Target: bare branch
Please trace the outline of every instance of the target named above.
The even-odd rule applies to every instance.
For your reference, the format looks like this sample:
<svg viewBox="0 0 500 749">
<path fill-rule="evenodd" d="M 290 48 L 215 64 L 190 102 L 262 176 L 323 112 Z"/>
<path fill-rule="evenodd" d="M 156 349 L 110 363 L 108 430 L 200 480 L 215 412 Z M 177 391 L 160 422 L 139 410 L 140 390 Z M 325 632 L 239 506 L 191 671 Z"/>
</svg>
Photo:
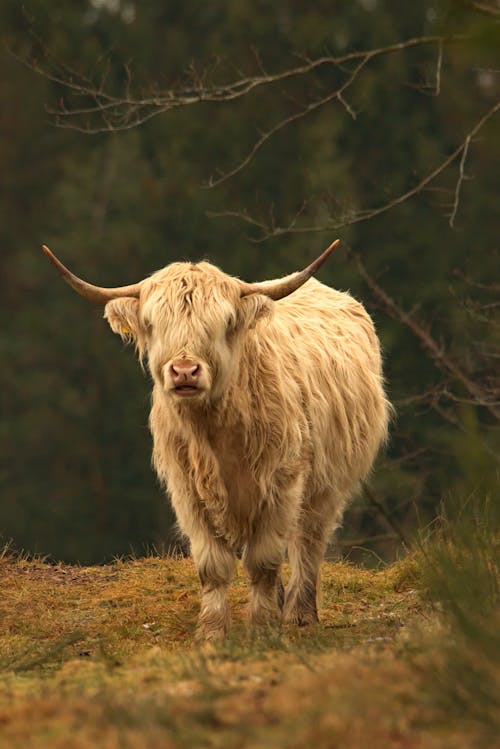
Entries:
<svg viewBox="0 0 500 749">
<path fill-rule="evenodd" d="M 338 219 L 333 219 L 322 225 L 294 226 L 290 224 L 284 227 L 278 226 L 270 226 L 244 212 L 232 211 L 214 212 L 209 215 L 216 217 L 236 217 L 262 230 L 262 235 L 258 241 L 264 241 L 269 238 L 292 233 L 315 233 L 335 230 L 370 220 L 389 211 L 407 201 L 428 187 L 428 185 L 440 175 L 465 151 L 466 155 L 471 141 L 481 129 L 500 109 L 500 101 L 497 101 L 474 125 L 457 148 L 434 169 L 430 172 L 411 189 L 376 208 L 362 210 Z"/>
<path fill-rule="evenodd" d="M 438 45 L 438 54 L 436 64 L 435 79 L 433 84 L 426 83 L 422 84 L 407 84 L 407 85 L 425 95 L 435 97 L 439 96 L 441 92 L 441 76 L 443 57 L 443 44 L 441 40 Z"/>
<path fill-rule="evenodd" d="M 455 220 L 457 215 L 459 204 L 461 187 L 463 182 L 467 177 L 465 174 L 465 164 L 471 139 L 470 134 L 466 139 L 459 166 L 459 176 L 455 188 L 453 208 L 449 220 L 449 224 L 451 228 L 455 228 Z"/>
<path fill-rule="evenodd" d="M 436 78 L 435 85 L 434 96 L 439 96 L 441 89 L 441 75 L 443 55 L 443 44 L 441 41 L 438 46 L 438 57 L 436 65 Z"/>
<path fill-rule="evenodd" d="M 47 54 L 48 63 L 55 72 L 35 61 L 31 61 L 15 56 L 23 63 L 40 75 L 64 88 L 68 94 L 81 99 L 86 99 L 89 103 L 81 107 L 69 106 L 63 102 L 50 111 L 59 127 L 67 127 L 90 133 L 126 130 L 140 125 L 152 118 L 177 108 L 208 102 L 217 103 L 232 101 L 244 97 L 254 90 L 308 74 L 324 66 L 339 67 L 347 63 L 389 55 L 420 46 L 439 45 L 455 43 L 463 40 L 464 36 L 421 36 L 376 49 L 352 52 L 337 56 L 326 55 L 276 73 L 268 73 L 264 70 L 262 62 L 258 57 L 259 76 L 242 76 L 228 83 L 210 83 L 191 68 L 186 84 L 173 86 L 154 96 L 132 96 L 130 74 L 126 71 L 125 94 L 120 96 L 105 90 L 103 79 L 97 85 L 82 74 L 76 73 Z M 81 122 L 82 117 L 101 117 L 105 112 L 109 113 L 102 124 L 95 124 L 88 120 Z"/>
<path fill-rule="evenodd" d="M 500 291 L 500 283 L 496 282 L 492 282 L 491 284 L 485 284 L 476 282 L 471 279 L 467 276 L 459 269 L 454 269 L 454 275 L 460 278 L 465 281 L 468 285 L 472 287 L 489 291 L 494 292 Z"/>
<path fill-rule="evenodd" d="M 362 482 L 363 491 L 370 504 L 375 508 L 384 520 L 388 528 L 395 532 L 395 533 L 403 545 L 408 549 L 410 548 L 410 542 L 408 537 L 394 517 L 389 513 L 381 502 L 376 498 L 371 490 L 365 482 Z"/>
<path fill-rule="evenodd" d="M 346 90 L 354 81 L 361 70 L 372 57 L 367 54 L 355 68 L 345 83 L 339 88 L 324 97 L 313 102 L 308 105 L 303 109 L 283 119 L 270 129 L 264 133 L 256 142 L 245 158 L 233 169 L 223 174 L 216 179 L 211 179 L 206 186 L 210 188 L 218 186 L 241 171 L 253 158 L 257 152 L 273 135 L 288 125 L 304 117 L 335 99 L 341 102 L 351 116 L 355 118 L 355 114 L 343 98 L 343 94 Z"/>
<path fill-rule="evenodd" d="M 476 405 L 486 408 L 495 419 L 500 420 L 500 410 L 480 385 L 473 381 L 458 363 L 452 359 L 448 355 L 433 337 L 428 329 L 424 328 L 414 317 L 401 308 L 373 278 L 368 272 L 358 253 L 352 253 L 358 270 L 376 298 L 381 302 L 389 314 L 410 329 L 426 351 L 430 354 L 437 366 L 449 374 L 457 381 L 461 383 L 473 398 Z"/>
<path fill-rule="evenodd" d="M 472 2 L 472 7 L 476 10 L 483 13 L 496 17 L 500 16 L 500 9 L 488 3 L 482 2 Z"/>
</svg>

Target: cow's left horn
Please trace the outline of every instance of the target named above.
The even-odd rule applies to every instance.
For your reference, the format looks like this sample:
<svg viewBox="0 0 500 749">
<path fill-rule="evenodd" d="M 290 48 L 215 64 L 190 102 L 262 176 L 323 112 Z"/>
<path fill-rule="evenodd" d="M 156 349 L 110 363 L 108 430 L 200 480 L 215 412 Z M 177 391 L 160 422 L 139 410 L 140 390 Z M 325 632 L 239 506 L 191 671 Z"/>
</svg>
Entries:
<svg viewBox="0 0 500 749">
<path fill-rule="evenodd" d="M 279 300 L 294 292 L 310 278 L 320 267 L 331 253 L 339 244 L 341 240 L 337 239 L 307 267 L 301 271 L 295 273 L 284 278 L 258 283 L 251 284 L 242 282 L 242 296 L 246 296 L 253 293 L 259 293 L 267 296 L 274 300 Z"/>
<path fill-rule="evenodd" d="M 139 297 L 142 282 L 127 286 L 108 288 L 95 286 L 84 281 L 76 276 L 65 267 L 45 244 L 42 248 L 49 259 L 57 269 L 64 280 L 79 294 L 85 298 L 97 304 L 105 305 L 108 302 L 119 297 Z"/>
</svg>

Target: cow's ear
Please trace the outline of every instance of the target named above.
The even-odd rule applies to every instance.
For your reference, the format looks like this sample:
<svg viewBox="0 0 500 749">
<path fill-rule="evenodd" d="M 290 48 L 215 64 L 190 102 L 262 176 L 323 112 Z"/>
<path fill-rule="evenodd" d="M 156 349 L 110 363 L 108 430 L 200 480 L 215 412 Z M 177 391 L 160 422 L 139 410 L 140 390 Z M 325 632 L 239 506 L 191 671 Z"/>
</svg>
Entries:
<svg viewBox="0 0 500 749">
<path fill-rule="evenodd" d="M 108 322 L 113 332 L 119 334 L 126 343 L 134 342 L 135 345 L 142 357 L 144 346 L 144 335 L 139 317 L 139 299 L 131 297 L 122 297 L 111 301 L 106 304 L 104 317 Z"/>
<path fill-rule="evenodd" d="M 254 326 L 259 319 L 266 316 L 270 317 L 272 313 L 274 304 L 270 298 L 261 294 L 251 294 L 241 298 L 238 305 L 237 314 L 237 326 L 241 328 L 250 329 Z"/>
</svg>

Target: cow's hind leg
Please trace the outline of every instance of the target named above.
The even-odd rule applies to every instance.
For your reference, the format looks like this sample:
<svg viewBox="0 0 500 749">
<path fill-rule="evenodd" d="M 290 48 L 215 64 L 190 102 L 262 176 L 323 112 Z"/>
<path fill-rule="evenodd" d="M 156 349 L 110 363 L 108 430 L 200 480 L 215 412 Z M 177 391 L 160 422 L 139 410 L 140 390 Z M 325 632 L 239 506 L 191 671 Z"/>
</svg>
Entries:
<svg viewBox="0 0 500 749">
<path fill-rule="evenodd" d="M 244 550 L 243 563 L 249 574 L 250 584 L 249 618 L 252 625 L 271 624 L 281 621 L 284 599 L 284 590 L 280 575 L 280 568 L 285 556 L 287 545 L 292 529 L 296 528 L 303 488 L 303 476 L 298 474 L 292 482 L 281 488 L 274 497 L 270 498 L 260 513 L 259 522 Z"/>
<path fill-rule="evenodd" d="M 291 574 L 285 595 L 283 618 L 286 623 L 297 624 L 301 626 L 318 623 L 318 604 L 320 577 L 320 568 L 329 538 L 336 524 L 335 520 L 339 513 L 334 514 L 325 497 L 325 501 L 315 503 L 315 507 L 304 508 L 304 513 L 299 526 L 290 541 L 288 547 L 288 552 Z"/>
<path fill-rule="evenodd" d="M 286 541 L 278 533 L 263 529 L 248 547 L 244 550 L 243 563 L 249 575 L 250 586 L 249 618 L 252 625 L 272 624 L 280 621 L 284 598 L 284 590 L 280 575 L 280 568 L 285 555 Z"/>
<path fill-rule="evenodd" d="M 201 604 L 196 633 L 197 640 L 207 640 L 222 639 L 228 631 L 230 624 L 230 613 L 227 598 L 227 590 L 235 570 L 236 557 L 233 551 L 222 541 L 204 533 L 195 539 L 191 539 L 191 550 L 201 583 Z"/>
</svg>

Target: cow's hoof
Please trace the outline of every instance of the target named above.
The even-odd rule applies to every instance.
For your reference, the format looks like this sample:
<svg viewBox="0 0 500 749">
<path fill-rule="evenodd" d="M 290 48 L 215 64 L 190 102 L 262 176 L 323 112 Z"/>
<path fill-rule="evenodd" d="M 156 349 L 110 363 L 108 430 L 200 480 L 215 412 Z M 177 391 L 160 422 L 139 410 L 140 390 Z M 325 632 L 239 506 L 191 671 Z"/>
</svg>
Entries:
<svg viewBox="0 0 500 749">
<path fill-rule="evenodd" d="M 250 608 L 248 615 L 248 621 L 251 628 L 257 628 L 268 627 L 275 628 L 281 624 L 282 615 L 280 610 L 277 608 L 269 609 L 264 608 L 254 609 Z"/>
<path fill-rule="evenodd" d="M 195 636 L 195 642 L 200 643 L 211 643 L 216 644 L 225 640 L 227 633 L 227 628 L 223 626 L 216 627 L 207 625 L 203 623 L 199 623 L 196 629 Z"/>
<path fill-rule="evenodd" d="M 302 627 L 307 626 L 314 625 L 319 623 L 319 618 L 316 611 L 308 610 L 293 609 L 284 612 L 283 621 L 286 624 L 290 624 Z"/>
</svg>

